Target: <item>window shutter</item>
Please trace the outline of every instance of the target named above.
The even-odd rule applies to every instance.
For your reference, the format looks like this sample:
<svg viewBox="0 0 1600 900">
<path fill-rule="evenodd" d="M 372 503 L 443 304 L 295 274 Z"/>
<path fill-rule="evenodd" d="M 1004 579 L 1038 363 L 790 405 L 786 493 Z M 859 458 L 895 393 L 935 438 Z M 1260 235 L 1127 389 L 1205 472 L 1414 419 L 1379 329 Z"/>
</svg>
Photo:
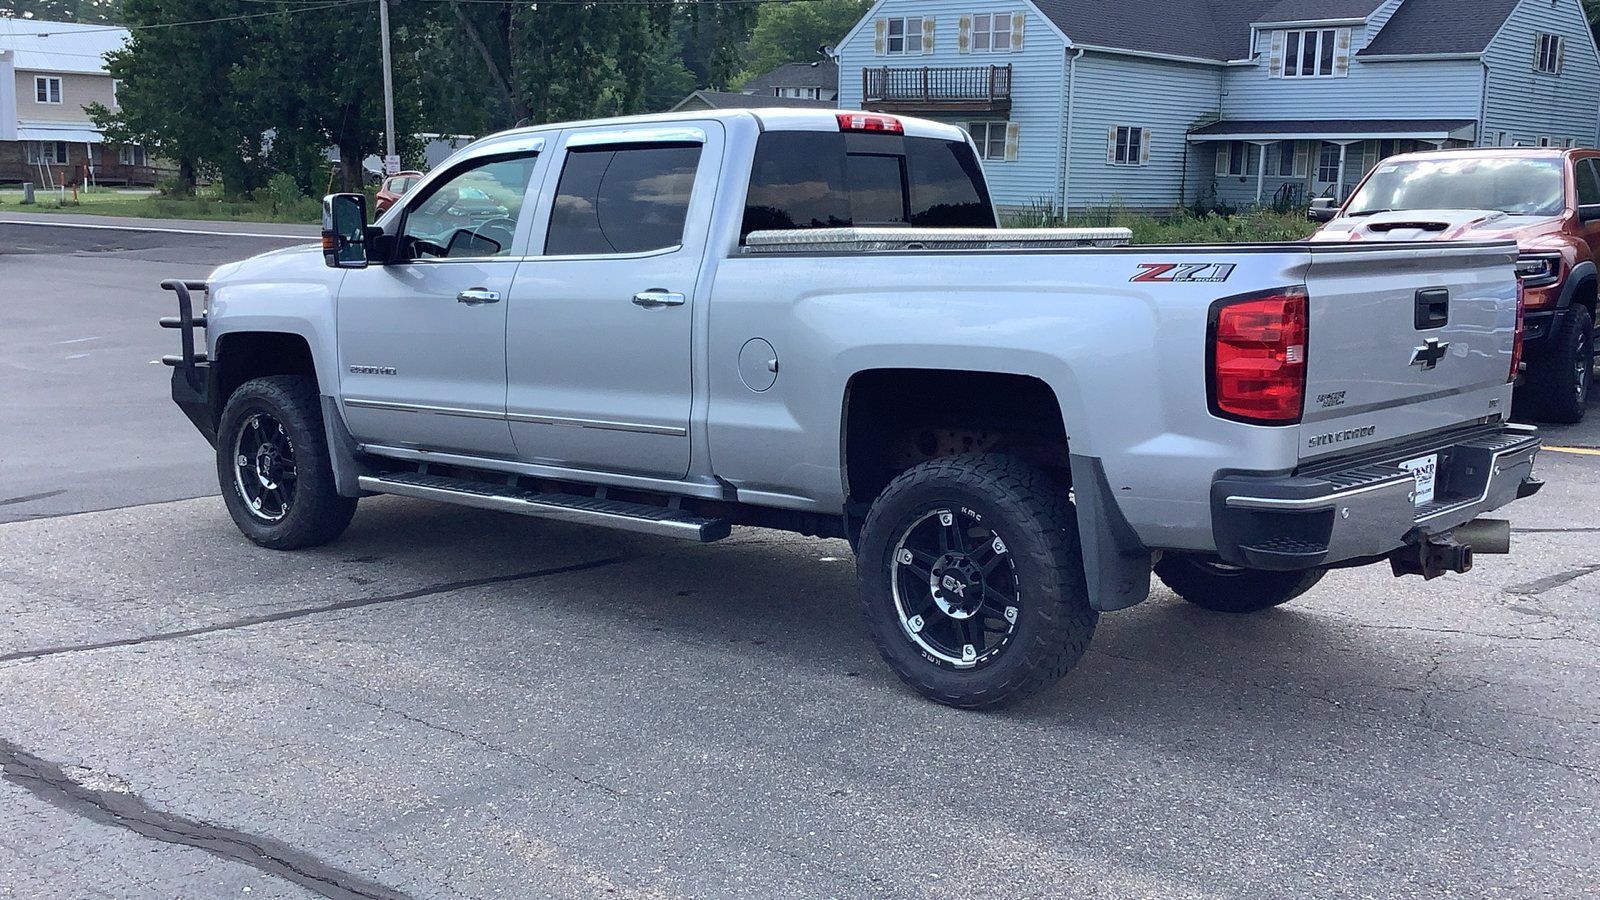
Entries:
<svg viewBox="0 0 1600 900">
<path fill-rule="evenodd" d="M 1378 142 L 1371 140 L 1363 142 L 1363 149 L 1362 172 L 1363 176 L 1370 172 L 1379 162 L 1378 155 Z"/>
<path fill-rule="evenodd" d="M 1219 176 L 1223 176 L 1229 174 L 1228 170 L 1230 161 L 1230 144 L 1226 142 L 1215 142 L 1217 149 L 1215 161 L 1214 174 Z"/>
<path fill-rule="evenodd" d="M 1337 30 L 1333 63 L 1333 75 L 1337 77 L 1348 76 L 1351 50 L 1351 39 L 1352 31 L 1348 27 Z"/>
<path fill-rule="evenodd" d="M 927 55 L 933 53 L 934 49 L 935 31 L 935 17 L 931 16 L 924 16 L 922 20 L 922 54 Z"/>
<path fill-rule="evenodd" d="M 1117 137 L 1118 128 L 1113 126 L 1108 131 L 1106 160 L 1108 164 L 1116 164 Z"/>
<path fill-rule="evenodd" d="M 886 54 L 887 20 L 882 18 L 877 18 L 874 23 L 875 29 L 875 38 L 874 49 L 875 55 L 882 56 Z"/>
<path fill-rule="evenodd" d="M 1555 73 L 1559 74 L 1563 71 L 1564 65 L 1564 58 L 1565 42 L 1564 38 L 1558 37 L 1556 40 L 1556 50 Z"/>
<path fill-rule="evenodd" d="M 1143 129 L 1140 147 L 1140 159 L 1138 164 L 1142 166 L 1148 165 L 1151 151 L 1152 132 L 1148 129 Z"/>
<path fill-rule="evenodd" d="M 961 14 L 958 19 L 958 40 L 957 47 L 958 53 L 966 54 L 971 52 L 973 18 L 971 14 Z"/>
<path fill-rule="evenodd" d="M 1016 161 L 1018 157 L 1020 123 L 1011 122 L 1006 124 L 1004 156 L 1006 161 Z"/>
<path fill-rule="evenodd" d="M 1540 71 L 1542 43 L 1542 35 L 1535 33 L 1532 57 L 1532 68 L 1535 72 Z"/>
<path fill-rule="evenodd" d="M 1271 32 L 1269 55 L 1269 78 L 1279 78 L 1283 77 L 1286 32 L 1279 30 Z"/>
<path fill-rule="evenodd" d="M 1296 143 L 1293 167 L 1293 177 L 1304 178 L 1307 174 L 1310 143 L 1301 141 Z"/>
<path fill-rule="evenodd" d="M 1024 33 L 1023 29 L 1025 17 L 1024 12 L 1019 10 L 1012 13 L 1010 39 L 1010 50 L 1019 51 L 1023 50 Z"/>
</svg>

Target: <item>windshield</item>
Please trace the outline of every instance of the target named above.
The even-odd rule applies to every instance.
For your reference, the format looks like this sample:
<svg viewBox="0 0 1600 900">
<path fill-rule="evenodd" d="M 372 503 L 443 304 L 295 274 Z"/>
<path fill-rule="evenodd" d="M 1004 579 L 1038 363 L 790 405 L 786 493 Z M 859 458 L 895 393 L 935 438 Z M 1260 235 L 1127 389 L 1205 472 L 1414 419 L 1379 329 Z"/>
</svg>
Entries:
<svg viewBox="0 0 1600 900">
<path fill-rule="evenodd" d="M 1512 215 L 1549 216 L 1560 214 L 1564 207 L 1563 159 L 1473 158 L 1381 162 L 1348 205 L 1345 214 L 1353 216 L 1393 210 L 1438 209 L 1476 209 L 1499 210 Z"/>
</svg>

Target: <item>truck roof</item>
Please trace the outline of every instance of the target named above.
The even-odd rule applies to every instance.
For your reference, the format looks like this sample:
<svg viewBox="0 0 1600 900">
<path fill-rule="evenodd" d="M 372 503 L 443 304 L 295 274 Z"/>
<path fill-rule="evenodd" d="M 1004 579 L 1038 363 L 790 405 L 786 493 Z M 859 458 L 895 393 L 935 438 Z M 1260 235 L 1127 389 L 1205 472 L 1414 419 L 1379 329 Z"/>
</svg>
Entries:
<svg viewBox="0 0 1600 900">
<path fill-rule="evenodd" d="M 462 149 L 480 147 L 488 143 L 515 142 L 519 138 L 549 135 L 571 127 L 592 128 L 610 126 L 653 126 L 712 120 L 732 124 L 754 124 L 759 131 L 839 131 L 841 114 L 863 115 L 900 122 L 906 135 L 964 142 L 968 140 L 966 132 L 957 126 L 920 118 L 864 112 L 859 110 L 818 109 L 782 107 L 752 109 L 687 111 L 624 116 L 577 122 L 558 122 L 515 128 L 489 135 Z"/>
<path fill-rule="evenodd" d="M 1593 148 L 1530 147 L 1502 147 L 1476 147 L 1407 152 L 1386 157 L 1383 162 L 1415 160 L 1428 160 L 1474 158 L 1554 159 L 1577 153 L 1597 153 Z"/>
</svg>

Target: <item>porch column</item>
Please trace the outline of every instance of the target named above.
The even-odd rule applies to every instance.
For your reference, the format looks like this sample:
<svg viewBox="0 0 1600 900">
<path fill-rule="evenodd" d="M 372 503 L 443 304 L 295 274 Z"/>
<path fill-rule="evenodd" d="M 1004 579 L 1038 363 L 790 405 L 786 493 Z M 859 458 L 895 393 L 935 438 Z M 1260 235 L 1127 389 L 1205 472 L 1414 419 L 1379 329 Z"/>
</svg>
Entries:
<svg viewBox="0 0 1600 900">
<path fill-rule="evenodd" d="M 1267 157 L 1267 143 L 1258 143 L 1258 171 L 1257 186 L 1255 200 L 1258 206 L 1261 203 L 1264 191 L 1264 178 L 1266 169 Z"/>
<path fill-rule="evenodd" d="M 1345 169 L 1347 158 L 1347 154 L 1348 142 L 1339 142 L 1339 159 L 1338 172 L 1335 189 L 1335 198 L 1336 204 L 1342 204 L 1344 197 L 1343 192 Z"/>
</svg>

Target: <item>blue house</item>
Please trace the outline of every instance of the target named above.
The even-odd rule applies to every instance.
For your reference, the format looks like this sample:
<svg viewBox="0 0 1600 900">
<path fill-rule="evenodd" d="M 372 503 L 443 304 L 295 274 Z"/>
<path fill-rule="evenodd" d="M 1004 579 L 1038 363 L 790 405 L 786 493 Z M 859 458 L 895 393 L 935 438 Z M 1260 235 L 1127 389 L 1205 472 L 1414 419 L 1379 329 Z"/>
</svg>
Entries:
<svg viewBox="0 0 1600 900">
<path fill-rule="evenodd" d="M 1513 144 L 1571 146 L 1593 145 L 1600 134 L 1600 58 L 1579 0 L 1007 0 L 1007 8 L 986 7 L 981 0 L 880 0 L 838 46 L 839 106 L 928 117 L 962 124 L 979 145 L 997 202 L 1003 207 L 1078 211 L 1110 205 L 1160 211 L 1206 199 L 1239 206 L 1346 194 L 1383 156 L 1415 149 Z"/>
</svg>

